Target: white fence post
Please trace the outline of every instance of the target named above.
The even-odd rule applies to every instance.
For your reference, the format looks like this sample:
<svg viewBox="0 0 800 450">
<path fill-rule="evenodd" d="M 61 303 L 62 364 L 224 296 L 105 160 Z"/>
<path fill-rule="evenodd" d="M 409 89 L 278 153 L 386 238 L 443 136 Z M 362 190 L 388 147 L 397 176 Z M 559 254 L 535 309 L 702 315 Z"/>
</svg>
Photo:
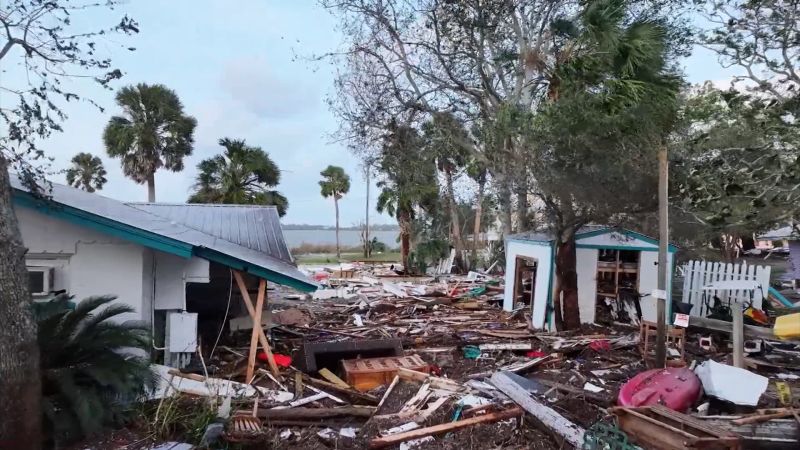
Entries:
<svg viewBox="0 0 800 450">
<path fill-rule="evenodd" d="M 745 262 L 736 264 L 716 262 L 698 261 L 688 261 L 683 267 L 684 280 L 683 285 L 683 302 L 693 305 L 690 315 L 699 316 L 707 315 L 703 301 L 703 287 L 716 281 L 745 280 L 754 281 L 760 284 L 762 290 L 754 292 L 753 299 L 753 308 L 762 309 L 762 300 L 768 296 L 771 267 L 749 265 Z M 727 300 L 734 300 L 738 302 L 747 302 L 751 301 L 749 291 L 737 290 L 733 291 L 722 291 L 715 294 Z M 714 291 L 709 291 L 707 295 L 714 295 Z M 709 298 L 709 304 L 713 303 Z"/>
</svg>

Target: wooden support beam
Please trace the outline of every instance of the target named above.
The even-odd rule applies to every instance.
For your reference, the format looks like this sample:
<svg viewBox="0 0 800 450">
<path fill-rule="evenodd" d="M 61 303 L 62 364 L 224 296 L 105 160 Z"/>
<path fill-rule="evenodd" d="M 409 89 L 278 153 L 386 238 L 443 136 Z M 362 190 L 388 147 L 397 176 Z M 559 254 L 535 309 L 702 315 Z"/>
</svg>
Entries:
<svg viewBox="0 0 800 450">
<path fill-rule="evenodd" d="M 238 286 L 246 307 L 253 321 L 253 332 L 257 334 L 257 338 L 268 357 L 268 361 L 271 371 L 276 378 L 280 378 L 280 372 L 274 360 L 268 341 L 261 325 L 261 311 L 257 315 L 245 283 L 241 273 L 237 271 L 232 271 Z M 261 279 L 259 285 L 259 296 L 265 295 L 266 287 L 266 281 Z M 253 374 L 249 374 L 247 381 L 249 382 Z M 262 292 L 261 282 L 264 283 Z"/>
<path fill-rule="evenodd" d="M 259 338 L 259 334 L 258 330 L 261 330 L 260 318 L 262 314 L 264 301 L 265 283 L 264 279 L 260 279 L 259 283 L 257 301 L 254 312 L 251 316 L 253 320 L 253 328 L 251 334 L 251 338 L 248 357 L 248 362 L 245 380 L 248 384 L 252 382 L 255 369 L 256 355 L 258 348 Z"/>
<path fill-rule="evenodd" d="M 509 397 L 545 426 L 549 430 L 561 437 L 573 446 L 577 448 L 582 448 L 585 430 L 581 427 L 573 423 L 551 408 L 537 401 L 525 388 L 521 386 L 506 372 L 497 372 L 491 378 L 491 383 L 498 389 Z"/>
<path fill-rule="evenodd" d="M 744 357 L 744 329 L 742 305 L 737 302 L 733 302 L 732 307 L 732 333 L 733 355 L 733 366 L 744 369 L 745 368 Z"/>
<path fill-rule="evenodd" d="M 485 423 L 496 422 L 521 416 L 524 412 L 518 407 L 514 407 L 507 410 L 483 415 L 467 419 L 442 424 L 376 438 L 370 441 L 369 448 L 374 449 L 387 447 L 399 444 L 403 442 L 429 436 L 442 434 L 463 428 Z"/>
</svg>

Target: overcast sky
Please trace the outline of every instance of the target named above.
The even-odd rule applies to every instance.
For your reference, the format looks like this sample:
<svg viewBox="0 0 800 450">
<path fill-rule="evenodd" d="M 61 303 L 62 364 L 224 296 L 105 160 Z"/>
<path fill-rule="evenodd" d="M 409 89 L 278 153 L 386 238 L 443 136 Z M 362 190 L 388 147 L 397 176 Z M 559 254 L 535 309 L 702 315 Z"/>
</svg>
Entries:
<svg viewBox="0 0 800 450">
<path fill-rule="evenodd" d="M 333 71 L 331 67 L 313 65 L 295 55 L 307 56 L 335 49 L 340 40 L 334 19 L 312 0 L 225 0 L 132 0 L 118 12 L 96 11 L 81 18 L 94 24 L 113 23 L 123 12 L 139 21 L 141 33 L 131 38 L 114 37 L 115 43 L 105 43 L 115 63 L 125 74 L 119 86 L 138 82 L 161 83 L 176 91 L 184 104 L 185 111 L 197 119 L 194 153 L 185 160 L 186 169 L 178 174 L 161 170 L 156 175 L 156 196 L 160 202 L 185 202 L 194 181 L 197 162 L 221 151 L 217 143 L 220 137 L 243 139 L 266 150 L 283 171 L 279 190 L 289 199 L 289 210 L 282 223 L 332 225 L 334 221 L 332 201 L 321 198 L 318 184 L 319 172 L 330 164 L 340 165 L 351 175 L 352 190 L 340 203 L 342 225 L 352 225 L 364 218 L 365 185 L 355 157 L 341 144 L 331 143 L 329 135 L 337 128 L 336 120 L 325 104 L 325 98 L 332 90 Z M 108 172 L 108 182 L 101 194 L 121 200 L 146 201 L 146 188 L 123 176 L 118 161 L 107 157 L 102 144 L 102 131 L 110 116 L 119 112 L 113 100 L 113 92 L 101 90 L 83 82 L 74 89 L 95 100 L 107 109 L 103 113 L 85 103 L 72 103 L 66 110 L 69 116 L 63 132 L 52 137 L 43 146 L 53 158 L 55 169 L 65 169 L 74 153 L 89 152 L 102 157 Z M 684 64 L 689 81 L 724 80 L 727 75 L 710 52 L 699 50 Z M 393 224 L 393 219 L 377 214 L 372 206 L 371 222 Z M 125 52 L 119 46 L 133 46 L 137 51 Z M 62 174 L 53 177 L 53 181 L 65 182 Z M 21 76 L 12 70 L 1 76 Z"/>
</svg>

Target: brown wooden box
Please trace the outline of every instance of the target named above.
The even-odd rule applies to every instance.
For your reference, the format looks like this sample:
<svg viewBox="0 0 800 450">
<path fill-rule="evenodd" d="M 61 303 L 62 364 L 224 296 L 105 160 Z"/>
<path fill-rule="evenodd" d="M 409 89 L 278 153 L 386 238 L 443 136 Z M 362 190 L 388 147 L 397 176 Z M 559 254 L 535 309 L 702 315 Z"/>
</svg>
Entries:
<svg viewBox="0 0 800 450">
<path fill-rule="evenodd" d="M 704 423 L 700 420 L 688 415 L 673 411 L 661 405 L 631 408 L 623 407 L 610 408 L 609 412 L 616 416 L 619 428 L 625 432 L 639 445 L 647 449 L 662 450 L 705 449 L 740 449 L 740 437 L 736 434 Z"/>
<path fill-rule="evenodd" d="M 367 391 L 382 385 L 391 383 L 396 374 L 398 368 L 404 368 L 420 372 L 429 373 L 429 366 L 417 355 L 401 357 L 389 357 L 362 359 L 354 359 L 342 361 L 346 379 L 345 381 L 359 391 Z"/>
</svg>

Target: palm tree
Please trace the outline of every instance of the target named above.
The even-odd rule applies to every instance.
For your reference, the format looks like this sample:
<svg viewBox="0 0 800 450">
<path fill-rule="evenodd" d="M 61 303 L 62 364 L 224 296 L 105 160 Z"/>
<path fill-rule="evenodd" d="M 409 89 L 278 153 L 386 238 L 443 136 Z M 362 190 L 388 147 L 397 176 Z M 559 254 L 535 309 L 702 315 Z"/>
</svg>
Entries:
<svg viewBox="0 0 800 450">
<path fill-rule="evenodd" d="M 105 177 L 107 173 L 100 158 L 89 153 L 82 152 L 75 155 L 71 160 L 72 166 L 66 172 L 66 179 L 68 184 L 74 187 L 82 189 L 88 192 L 94 192 L 101 189 L 107 181 Z"/>
<path fill-rule="evenodd" d="M 439 190 L 435 171 L 436 167 L 430 155 L 425 151 L 422 140 L 416 130 L 410 127 L 392 124 L 384 143 L 381 155 L 377 163 L 380 170 L 384 175 L 384 179 L 377 184 L 380 190 L 376 206 L 378 212 L 384 212 L 397 219 L 400 230 L 401 258 L 405 270 L 410 271 L 409 259 L 412 225 L 418 208 L 431 210 L 438 201 Z"/>
<path fill-rule="evenodd" d="M 336 232 L 336 242 L 337 258 L 341 258 L 339 235 L 339 213 L 338 202 L 344 195 L 348 193 L 350 186 L 350 177 L 345 172 L 343 168 L 336 166 L 330 165 L 319 174 L 324 178 L 319 183 L 321 190 L 321 194 L 324 198 L 333 197 L 335 208 Z"/>
<path fill-rule="evenodd" d="M 38 342 L 40 350 L 44 421 L 48 437 L 57 445 L 100 431 L 103 427 L 118 424 L 130 410 L 125 404 L 141 397 L 155 385 L 155 376 L 146 355 L 150 347 L 150 333 L 148 327 L 137 322 L 123 324 L 118 320 L 120 315 L 135 312 L 129 305 L 113 303 L 115 296 L 91 297 L 83 300 L 71 309 L 69 296 L 62 295 L 49 302 L 36 304 L 34 308 L 38 323 Z"/>
<path fill-rule="evenodd" d="M 194 140 L 193 134 L 197 121 L 192 117 L 184 114 L 182 105 L 175 92 L 162 85 L 141 84 L 124 87 L 116 94 L 116 101 L 123 111 L 123 115 L 112 117 L 106 127 L 103 136 L 108 156 L 120 157 L 124 174 L 140 184 L 148 183 L 148 202 L 155 202 L 155 172 L 162 167 L 175 172 L 183 170 L 183 158 L 191 154 Z"/>
<path fill-rule="evenodd" d="M 234 140 L 225 137 L 218 142 L 226 150 L 221 154 L 201 161 L 197 166 L 199 173 L 196 180 L 195 191 L 188 199 L 188 203 L 212 203 L 266 205 L 276 206 L 281 217 L 285 215 L 288 208 L 288 200 L 280 192 L 270 189 L 278 186 L 280 179 L 280 169 L 260 147 L 248 146 L 244 140 Z"/>
</svg>

